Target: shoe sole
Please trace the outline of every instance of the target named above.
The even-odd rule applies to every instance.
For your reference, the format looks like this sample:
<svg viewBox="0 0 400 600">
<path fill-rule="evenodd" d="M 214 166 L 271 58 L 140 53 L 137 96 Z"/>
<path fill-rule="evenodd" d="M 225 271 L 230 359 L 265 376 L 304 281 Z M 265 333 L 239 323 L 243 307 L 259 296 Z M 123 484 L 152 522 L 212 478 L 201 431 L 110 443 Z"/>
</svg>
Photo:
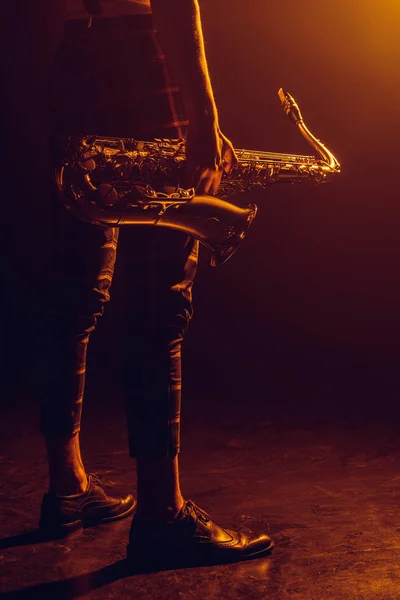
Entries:
<svg viewBox="0 0 400 600">
<path fill-rule="evenodd" d="M 273 549 L 275 544 L 271 539 L 271 543 L 266 547 L 256 552 L 249 554 L 233 554 L 219 557 L 215 555 L 207 557 L 205 556 L 192 557 L 187 555 L 179 555 L 173 556 L 172 551 L 167 555 L 158 555 L 154 552 L 144 553 L 137 549 L 132 548 L 129 543 L 127 547 L 127 560 L 131 567 L 136 567 L 171 568 L 203 566 L 222 564 L 230 564 L 260 558 L 269 555 Z"/>
</svg>

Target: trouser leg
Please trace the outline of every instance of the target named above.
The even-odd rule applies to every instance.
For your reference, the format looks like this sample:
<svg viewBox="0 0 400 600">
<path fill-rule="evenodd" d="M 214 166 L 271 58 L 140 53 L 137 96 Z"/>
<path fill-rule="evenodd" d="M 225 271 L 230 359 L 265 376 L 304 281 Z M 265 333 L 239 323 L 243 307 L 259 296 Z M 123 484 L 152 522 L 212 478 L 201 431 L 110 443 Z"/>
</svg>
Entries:
<svg viewBox="0 0 400 600">
<path fill-rule="evenodd" d="M 103 313 L 105 304 L 111 299 L 109 291 L 112 281 L 119 233 L 117 229 L 100 229 L 85 223 L 76 222 L 60 216 L 54 228 L 53 244 L 54 260 L 50 280 L 48 298 L 47 331 L 47 358 L 43 376 L 45 383 L 42 391 L 40 419 L 41 432 L 45 435 L 73 435 L 80 429 L 85 380 L 87 352 L 90 335 L 95 329 L 98 319 Z"/>
<path fill-rule="evenodd" d="M 192 300 L 192 288 L 197 268 L 198 252 L 198 242 L 179 233 L 164 230 L 141 241 L 145 253 L 139 254 L 140 235 L 135 237 L 136 252 L 128 242 L 131 252 L 124 252 L 124 258 L 129 257 L 125 266 L 128 304 L 125 339 L 124 379 L 130 455 L 134 457 L 158 457 L 176 455 L 180 448 L 180 424 L 182 383 L 181 352 L 183 339 L 193 313 Z"/>
<path fill-rule="evenodd" d="M 88 30 L 86 23 L 66 23 L 64 41 L 58 48 L 52 71 L 50 102 L 52 129 L 57 135 L 92 134 L 110 136 L 131 137 L 137 140 L 159 138 L 182 138 L 188 123 L 178 89 L 167 71 L 164 54 L 159 44 L 150 15 L 138 15 L 138 19 L 97 19 Z M 127 252 L 134 267 L 128 269 L 128 291 L 133 303 L 128 312 L 127 326 L 120 335 L 130 341 L 126 343 L 130 368 L 125 369 L 128 394 L 128 419 L 131 454 L 177 452 L 180 427 L 173 425 L 180 410 L 179 383 L 172 384 L 180 379 L 180 361 L 178 349 L 191 316 L 191 290 L 197 262 L 197 243 L 182 234 L 170 231 L 165 234 L 144 226 L 142 235 L 139 227 L 126 227 L 122 236 L 138 241 L 133 252 Z M 77 370 L 82 370 L 85 359 L 84 343 L 88 338 L 86 327 L 81 324 L 73 331 L 72 340 L 79 338 L 82 349 L 76 345 L 68 364 L 76 364 Z M 152 420 L 152 411 L 142 406 L 152 406 L 152 402 L 162 407 Z M 149 364 L 154 364 L 154 372 L 158 373 L 156 382 L 146 369 Z M 74 384 L 69 383 L 69 389 L 83 389 L 82 378 Z M 139 433 L 146 428 L 149 433 L 145 443 Z M 90 310 L 83 314 L 89 317 L 102 312 Z M 83 246 L 80 250 L 81 257 L 86 254 Z M 78 415 L 80 408 L 76 405 L 74 415 Z M 58 384 L 57 393 L 63 394 Z M 51 401 L 46 404 L 51 411 Z"/>
<path fill-rule="evenodd" d="M 127 417 L 130 452 L 131 456 L 145 455 L 152 456 L 175 454 L 179 451 L 180 445 L 181 381 L 181 348 L 183 337 L 182 332 L 172 331 L 150 331 L 146 336 L 144 332 L 136 331 L 135 348 L 129 351 L 125 368 L 125 386 Z"/>
</svg>

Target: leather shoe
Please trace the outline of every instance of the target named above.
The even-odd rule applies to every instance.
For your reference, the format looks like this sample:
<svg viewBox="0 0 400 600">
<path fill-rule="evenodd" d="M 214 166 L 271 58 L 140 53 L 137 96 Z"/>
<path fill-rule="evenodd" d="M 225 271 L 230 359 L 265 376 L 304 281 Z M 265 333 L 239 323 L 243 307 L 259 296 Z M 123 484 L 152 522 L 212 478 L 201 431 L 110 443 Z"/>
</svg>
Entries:
<svg viewBox="0 0 400 600">
<path fill-rule="evenodd" d="M 127 556 L 128 561 L 132 567 L 144 564 L 161 567 L 182 566 L 191 566 L 209 564 L 229 563 L 257 558 L 269 554 L 275 544 L 267 534 L 248 536 L 242 533 L 223 528 L 214 523 L 206 512 L 201 509 L 191 500 L 185 502 L 184 506 L 174 521 L 170 522 L 160 522 L 134 517 L 131 528 Z"/>
<path fill-rule="evenodd" d="M 39 527 L 43 534 L 53 537 L 63 537 L 80 529 L 101 523 L 111 522 L 126 517 L 132 513 L 135 507 L 136 503 L 132 495 L 128 495 L 124 497 L 111 497 L 106 494 L 97 476 L 93 474 L 88 474 L 88 485 L 86 491 L 76 495 L 64 496 L 57 495 L 51 492 L 44 494 L 42 501 Z"/>
</svg>

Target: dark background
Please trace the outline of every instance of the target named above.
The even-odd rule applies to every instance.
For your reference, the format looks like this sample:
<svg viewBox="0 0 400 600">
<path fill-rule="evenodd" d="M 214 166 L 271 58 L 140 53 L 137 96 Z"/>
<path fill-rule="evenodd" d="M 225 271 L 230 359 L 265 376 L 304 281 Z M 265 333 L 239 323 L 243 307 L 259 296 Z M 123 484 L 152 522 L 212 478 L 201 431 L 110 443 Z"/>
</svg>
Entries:
<svg viewBox="0 0 400 600">
<path fill-rule="evenodd" d="M 318 189 L 309 184 L 271 186 L 267 193 L 253 194 L 260 211 L 247 239 L 230 262 L 218 269 L 209 268 L 207 252 L 203 252 L 195 293 L 195 316 L 187 337 L 184 354 L 186 403 L 219 394 L 221 413 L 244 400 L 256 415 L 258 406 L 280 414 L 333 416 L 363 415 L 396 417 L 400 388 L 398 371 L 400 319 L 399 227 L 400 209 L 398 189 L 400 112 L 398 106 L 400 87 L 398 74 L 400 9 L 396 1 L 337 0 L 334 4 L 312 0 L 276 2 L 261 0 L 203 0 L 201 4 L 210 70 L 224 130 L 237 147 L 310 154 L 310 148 L 283 113 L 275 93 L 281 85 L 295 97 L 311 130 L 336 154 L 342 165 L 342 175 Z M 40 357 L 37 350 L 38 324 L 33 316 L 40 301 L 46 268 L 48 227 L 46 216 L 49 200 L 45 114 L 46 75 L 62 23 L 51 0 L 17 1 L 2 10 L 2 161 L 3 265 L 2 290 L 3 380 L 6 385 L 5 401 L 35 401 L 35 383 Z M 123 291 L 123 281 L 115 280 L 113 299 L 91 343 L 89 390 L 100 401 L 118 380 L 123 319 L 118 301 Z"/>
</svg>

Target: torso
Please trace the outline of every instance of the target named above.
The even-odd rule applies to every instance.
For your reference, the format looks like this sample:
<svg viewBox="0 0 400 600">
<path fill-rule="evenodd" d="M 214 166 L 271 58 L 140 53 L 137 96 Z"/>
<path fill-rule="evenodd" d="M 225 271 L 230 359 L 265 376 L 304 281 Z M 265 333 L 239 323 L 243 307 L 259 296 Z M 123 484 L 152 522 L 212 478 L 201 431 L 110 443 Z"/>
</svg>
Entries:
<svg viewBox="0 0 400 600">
<path fill-rule="evenodd" d="M 101 0 L 102 11 L 100 17 L 101 18 L 111 18 L 129 15 L 140 14 L 151 14 L 151 9 L 150 0 Z M 63 0 L 63 17 L 65 20 L 76 19 L 88 19 L 88 13 L 82 0 Z"/>
</svg>

